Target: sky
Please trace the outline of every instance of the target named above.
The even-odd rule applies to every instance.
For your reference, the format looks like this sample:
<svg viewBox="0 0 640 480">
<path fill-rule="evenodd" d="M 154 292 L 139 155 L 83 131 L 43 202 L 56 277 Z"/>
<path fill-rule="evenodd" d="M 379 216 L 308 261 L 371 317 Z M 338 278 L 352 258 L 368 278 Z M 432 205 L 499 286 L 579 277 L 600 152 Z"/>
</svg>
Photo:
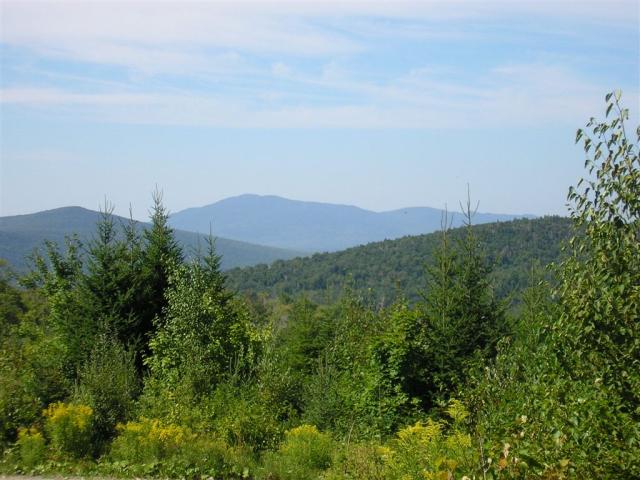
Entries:
<svg viewBox="0 0 640 480">
<path fill-rule="evenodd" d="M 98 209 L 107 199 L 119 214 L 146 218 L 155 186 L 163 191 L 165 205 L 173 212 L 245 193 L 272 194 L 294 199 L 347 204 L 378 211 L 414 206 L 456 209 L 468 186 L 481 211 L 498 213 L 567 214 L 566 190 L 583 175 L 584 152 L 574 143 L 575 133 L 592 116 L 603 117 L 605 93 L 620 88 L 635 131 L 640 107 L 640 17 L 638 1 L 569 0 L 373 2 L 357 1 L 292 2 L 84 1 L 0 1 L 0 216 L 21 214 L 70 205 Z"/>
</svg>

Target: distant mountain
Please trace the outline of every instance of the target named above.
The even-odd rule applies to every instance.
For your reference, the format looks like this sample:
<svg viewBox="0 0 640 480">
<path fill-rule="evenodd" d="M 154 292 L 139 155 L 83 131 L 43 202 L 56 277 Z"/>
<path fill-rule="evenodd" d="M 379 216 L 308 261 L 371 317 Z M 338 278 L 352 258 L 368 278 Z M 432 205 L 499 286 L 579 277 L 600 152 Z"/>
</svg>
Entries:
<svg viewBox="0 0 640 480">
<path fill-rule="evenodd" d="M 346 285 L 360 295 L 378 304 L 389 304 L 400 296 L 413 300 L 418 299 L 425 286 L 425 266 L 433 264 L 433 253 L 440 243 L 440 233 L 433 233 L 373 243 L 333 253 L 315 254 L 309 257 L 275 262 L 269 266 L 261 265 L 227 271 L 229 285 L 238 292 L 249 294 L 265 293 L 273 297 L 281 295 L 295 296 L 303 294 L 316 301 L 332 301 L 342 294 Z M 473 227 L 490 263 L 494 268 L 495 292 L 500 299 L 512 294 L 517 299 L 522 290 L 529 285 L 531 268 L 535 263 L 542 267 L 552 262 L 557 262 L 562 256 L 561 245 L 572 233 L 571 219 L 559 217 L 544 217 L 532 220 L 526 219 L 479 225 Z M 451 230 L 450 239 L 455 243 L 465 232 L 459 228 Z"/>
<path fill-rule="evenodd" d="M 100 213 L 80 207 L 65 207 L 26 215 L 0 217 L 0 257 L 8 260 L 11 266 L 20 271 L 26 267 L 25 257 L 31 253 L 34 248 L 42 246 L 45 239 L 54 241 L 63 246 L 65 236 L 76 233 L 82 241 L 86 241 L 94 236 L 96 223 L 100 218 Z M 270 263 L 279 259 L 290 259 L 303 253 L 295 251 L 258 245 L 219 237 L 216 241 L 218 253 L 222 255 L 222 268 L 226 269 L 263 263 Z M 176 230 L 176 238 L 182 245 L 186 253 L 192 252 L 200 246 L 204 246 L 204 236 L 198 233 Z M 116 222 L 127 222 L 127 219 L 115 216 Z M 140 228 L 146 228 L 150 225 L 140 222 Z"/>
<path fill-rule="evenodd" d="M 443 210 L 425 207 L 415 207 L 383 212 L 375 212 L 352 206 L 291 200 L 276 196 L 263 196 L 247 194 L 222 200 L 211 205 L 183 210 L 172 215 L 169 222 L 176 228 L 208 234 L 210 228 L 218 235 L 229 238 L 277 247 L 312 252 L 335 251 L 376 241 L 432 232 L 440 229 Z M 533 217 L 529 215 L 508 215 L 485 213 L 477 213 L 473 221 L 477 224 L 510 220 L 521 217 Z M 452 213 L 451 221 L 454 227 L 462 224 L 463 217 L 458 213 Z"/>
</svg>

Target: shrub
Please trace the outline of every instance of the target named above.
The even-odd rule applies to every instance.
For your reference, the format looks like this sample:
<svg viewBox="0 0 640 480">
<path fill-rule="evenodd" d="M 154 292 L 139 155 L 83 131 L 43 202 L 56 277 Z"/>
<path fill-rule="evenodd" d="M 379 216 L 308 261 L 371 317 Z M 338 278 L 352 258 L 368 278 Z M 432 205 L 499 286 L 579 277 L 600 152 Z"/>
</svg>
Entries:
<svg viewBox="0 0 640 480">
<path fill-rule="evenodd" d="M 38 419 L 40 408 L 37 397 L 25 385 L 24 377 L 25 363 L 23 356 L 20 351 L 2 343 L 0 350 L 0 451 L 16 440 L 16 433 L 20 425 L 30 424 Z"/>
<path fill-rule="evenodd" d="M 180 384 L 188 385 L 194 396 L 204 396 L 214 391 L 216 386 L 229 376 L 247 370 L 251 363 L 259 339 L 246 310 L 224 287 L 224 278 L 219 270 L 219 260 L 211 242 L 209 255 L 199 262 L 176 266 L 170 278 L 170 284 L 166 294 L 167 306 L 161 318 L 157 319 L 157 328 L 149 343 L 152 353 L 146 360 L 153 376 L 157 378 L 168 388 L 174 388 Z"/>
<path fill-rule="evenodd" d="M 285 480 L 300 480 L 316 478 L 331 465 L 334 447 L 333 441 L 329 435 L 319 431 L 314 425 L 302 425 L 286 432 L 284 441 L 277 451 L 266 456 L 265 465 L 268 472 L 275 474 L 277 478 Z"/>
<path fill-rule="evenodd" d="M 323 480 L 338 480 L 351 479 L 374 480 L 385 480 L 385 466 L 383 457 L 389 453 L 389 449 L 371 443 L 347 444 L 339 454 L 331 468 L 322 476 Z"/>
<path fill-rule="evenodd" d="M 239 387 L 229 384 L 222 384 L 205 404 L 211 413 L 213 428 L 217 435 L 225 440 L 231 445 L 249 448 L 256 452 L 276 448 L 281 439 L 284 429 L 278 422 L 275 411 L 276 407 L 272 407 L 262 398 L 256 388 L 246 387 Z"/>
<path fill-rule="evenodd" d="M 141 418 L 139 422 L 130 422 L 118 425 L 117 429 L 120 433 L 112 444 L 111 455 L 116 459 L 142 463 L 166 459 L 175 455 L 183 444 L 192 442 L 195 438 L 194 434 L 186 428 L 171 424 L 163 424 L 160 420 L 154 419 Z"/>
<path fill-rule="evenodd" d="M 29 428 L 19 428 L 17 444 L 19 448 L 20 459 L 23 467 L 32 468 L 40 464 L 45 460 L 46 450 L 45 440 L 41 432 L 34 427 Z"/>
<path fill-rule="evenodd" d="M 60 402 L 49 405 L 43 412 L 45 419 L 45 430 L 51 442 L 51 446 L 55 452 L 61 455 L 79 458 L 87 455 L 91 450 L 91 444 L 93 411 L 90 407 L 83 405 L 67 404 Z"/>
<path fill-rule="evenodd" d="M 279 411 L 278 406 L 271 405 L 261 394 L 260 389 L 248 384 L 238 385 L 231 381 L 222 383 L 212 394 L 205 397 L 195 396 L 189 384 L 177 383 L 174 389 L 168 389 L 156 378 L 150 376 L 145 383 L 144 391 L 138 403 L 138 412 L 141 417 L 161 419 L 165 422 L 186 426 L 195 432 L 211 434 L 225 441 L 229 446 L 249 449 L 255 452 L 277 448 L 286 428 L 277 417 Z"/>
<path fill-rule="evenodd" d="M 3 340 L 0 344 L 0 450 L 16 442 L 18 429 L 26 425 L 31 425 L 38 421 L 44 407 L 67 396 L 69 392 L 69 383 L 64 374 L 63 367 L 64 352 L 58 338 L 42 325 L 47 314 L 42 299 L 36 292 L 26 292 L 23 297 L 28 300 L 29 311 L 22 316 L 20 324 L 12 328 L 12 336 Z"/>
<path fill-rule="evenodd" d="M 224 441 L 195 433 L 186 427 L 161 422 L 157 419 L 142 418 L 138 421 L 118 425 L 119 434 L 112 444 L 110 457 L 116 464 L 124 466 L 132 475 L 159 475 L 171 477 L 189 475 L 219 476 L 234 472 L 241 473 L 250 468 L 243 458 L 242 452 L 229 448 Z"/>
<path fill-rule="evenodd" d="M 607 94 L 606 120 L 591 118 L 586 129 L 577 131 L 576 141 L 584 141 L 587 175 L 569 190 L 568 201 L 575 228 L 572 237 L 565 246 L 564 261 L 551 270 L 556 274 L 554 295 L 543 283 L 533 288 L 524 296 L 523 310 L 514 337 L 502 345 L 496 360 L 485 368 L 475 392 L 479 428 L 490 434 L 484 444 L 486 457 L 495 459 L 488 467 L 504 476 L 527 469 L 526 475 L 547 478 L 640 478 L 640 367 L 640 288 L 640 258 L 638 245 L 640 226 L 640 130 L 634 139 L 628 137 L 624 125 L 629 115 L 619 104 L 620 92 Z"/>
<path fill-rule="evenodd" d="M 477 469 L 480 464 L 477 452 L 473 447 L 471 436 L 463 432 L 460 427 L 469 414 L 461 403 L 454 400 L 450 404 L 446 412 L 452 421 L 452 426 L 444 421 L 434 421 L 430 419 L 425 422 L 418 422 L 399 431 L 395 439 L 391 441 L 387 450 L 383 452 L 383 459 L 386 466 L 387 478 L 407 480 L 434 480 L 442 478 L 456 478 L 466 475 L 473 478 L 473 471 Z"/>
<path fill-rule="evenodd" d="M 75 397 L 79 403 L 89 405 L 93 410 L 93 424 L 94 444 L 97 448 L 111 439 L 117 433 L 115 428 L 118 423 L 126 421 L 133 408 L 134 402 L 139 390 L 139 384 L 136 373 L 134 353 L 128 351 L 116 340 L 104 336 L 99 338 L 90 358 L 82 367 L 79 372 L 79 385 L 75 393 Z"/>
</svg>

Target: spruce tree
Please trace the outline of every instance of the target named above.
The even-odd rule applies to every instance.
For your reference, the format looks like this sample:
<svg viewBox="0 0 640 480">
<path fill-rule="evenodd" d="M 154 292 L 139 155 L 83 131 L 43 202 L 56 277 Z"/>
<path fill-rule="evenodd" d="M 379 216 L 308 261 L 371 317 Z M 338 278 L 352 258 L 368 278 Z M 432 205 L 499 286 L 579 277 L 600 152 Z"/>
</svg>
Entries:
<svg viewBox="0 0 640 480">
<path fill-rule="evenodd" d="M 146 347 L 147 340 L 143 326 L 143 316 L 145 296 L 143 268 L 144 260 L 142 238 L 137 222 L 133 219 L 131 208 L 128 222 L 122 226 L 122 247 L 120 252 L 122 268 L 126 273 L 129 281 L 126 301 L 128 306 L 126 311 L 129 315 L 128 330 L 123 331 L 122 343 L 134 347 L 137 354 L 136 358 L 141 366 L 141 354 Z"/>
<path fill-rule="evenodd" d="M 136 292 L 140 273 L 139 253 L 136 258 L 131 256 L 133 240 L 125 228 L 119 235 L 113 216 L 113 206 L 106 204 L 101 212 L 101 219 L 97 225 L 96 236 L 88 243 L 86 259 L 86 271 L 80 284 L 80 302 L 86 316 L 96 323 L 99 331 L 116 336 L 120 342 L 134 346 L 140 344 L 139 331 L 139 318 L 137 312 Z"/>
<path fill-rule="evenodd" d="M 51 340 L 62 345 L 58 357 L 65 380 L 74 381 L 77 373 L 77 367 L 87 356 L 93 345 L 93 340 L 97 332 L 97 323 L 86 315 L 82 305 L 82 298 L 79 292 L 84 277 L 83 266 L 82 244 L 76 235 L 65 237 L 65 251 L 61 250 L 55 242 L 44 240 L 44 253 L 36 249 L 31 256 L 32 270 L 20 280 L 23 287 L 40 291 L 47 300 L 48 314 L 42 318 L 42 329 Z"/>
<path fill-rule="evenodd" d="M 420 369 L 426 394 L 423 398 L 424 405 L 428 408 L 454 394 L 464 383 L 468 370 L 474 362 L 482 362 L 493 355 L 496 343 L 502 335 L 506 335 L 505 306 L 495 300 L 490 279 L 491 271 L 472 226 L 473 212 L 469 199 L 464 209 L 465 229 L 462 239 L 452 245 L 449 238 L 449 225 L 445 213 L 440 248 L 435 254 L 435 265 L 427 269 L 427 285 L 423 303 L 422 352 L 420 356 L 423 362 Z"/>
<path fill-rule="evenodd" d="M 183 259 L 182 251 L 174 236 L 173 230 L 168 224 L 169 214 L 162 202 L 162 193 L 156 189 L 152 196 L 154 204 L 151 213 L 151 228 L 145 230 L 143 235 L 144 243 L 142 255 L 141 277 L 142 281 L 139 311 L 140 319 L 140 328 L 138 334 L 147 341 L 150 334 L 154 328 L 154 321 L 156 317 L 160 318 L 163 310 L 167 304 L 165 295 L 169 282 L 169 278 L 171 270 L 182 263 Z M 148 353 L 148 348 L 144 349 Z"/>
</svg>

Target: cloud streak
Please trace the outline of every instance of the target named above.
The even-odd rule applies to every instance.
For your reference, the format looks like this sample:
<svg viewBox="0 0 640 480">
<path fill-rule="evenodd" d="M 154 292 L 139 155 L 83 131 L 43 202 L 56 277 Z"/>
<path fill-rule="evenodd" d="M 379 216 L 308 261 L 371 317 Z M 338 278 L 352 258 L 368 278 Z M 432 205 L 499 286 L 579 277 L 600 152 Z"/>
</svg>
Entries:
<svg viewBox="0 0 640 480">
<path fill-rule="evenodd" d="M 118 93 L 84 93 L 72 92 L 48 88 L 8 88 L 0 90 L 0 102 L 6 104 L 34 106 L 77 105 L 103 106 L 147 104 L 156 103 L 157 99 L 150 95 Z"/>
<path fill-rule="evenodd" d="M 116 1 L 56 2 L 20 0 L 2 0 L 2 40 L 4 44 L 25 48 L 49 57 L 120 66 L 149 73 L 173 71 L 188 68 L 199 70 L 222 59 L 210 56 L 218 51 L 280 54 L 307 57 L 355 54 L 368 48 L 361 36 L 410 36 L 415 38 L 446 37 L 459 35 L 433 22 L 460 21 L 467 19 L 489 20 L 510 15 L 567 18 L 581 18 L 601 22 L 615 22 L 630 25 L 638 18 L 638 3 L 633 1 L 585 2 L 570 1 L 560 2 L 547 0 L 510 2 L 450 1 L 395 2 L 335 1 L 314 2 L 308 1 L 280 3 L 266 2 L 184 2 Z M 427 26 L 420 21 L 432 22 Z"/>
<path fill-rule="evenodd" d="M 259 92 L 249 98 L 210 94 L 196 94 L 185 91 L 145 94 L 121 93 L 80 93 L 54 89 L 16 88 L 5 89 L 0 92 L 0 100 L 6 105 L 51 109 L 74 105 L 80 114 L 89 119 L 117 123 L 202 126 L 244 128 L 480 128 L 508 125 L 512 127 L 530 127 L 542 124 L 576 125 L 598 109 L 604 87 L 581 80 L 571 71 L 560 66 L 551 67 L 537 64 L 514 64 L 498 67 L 487 73 L 473 86 L 433 80 L 427 71 L 413 72 L 384 85 L 359 82 L 349 78 L 308 78 L 291 74 L 282 66 L 279 75 L 289 75 L 290 81 L 298 83 L 312 83 L 339 96 L 354 97 L 358 100 L 319 105 L 283 91 Z M 637 97 L 637 91 L 626 94 Z"/>
<path fill-rule="evenodd" d="M 370 2 L 302 1 L 294 3 L 252 2 L 39 2 L 2 0 L 2 46 L 21 60 L 13 62 L 9 55 L 2 65 L 11 75 L 1 83 L 0 100 L 6 108 L 39 108 L 53 115 L 69 113 L 68 108 L 85 120 L 145 124 L 272 128 L 448 128 L 510 125 L 525 126 L 549 123 L 574 125 L 598 108 L 603 93 L 616 86 L 631 87 L 626 95 L 638 99 L 637 76 L 625 85 L 608 85 L 604 80 L 584 76 L 569 60 L 500 59 L 471 67 L 453 59 L 426 59 L 389 69 L 383 66 L 363 68 L 357 63 L 364 58 L 394 65 L 394 52 L 380 53 L 390 41 L 406 40 L 420 46 L 465 41 L 476 46 L 488 35 L 500 47 L 512 40 L 513 31 L 488 33 L 498 19 L 547 18 L 634 30 L 639 8 L 635 1 L 590 2 L 564 1 L 481 2 L 477 1 Z M 577 35 L 573 29 L 558 35 Z"/>
</svg>

